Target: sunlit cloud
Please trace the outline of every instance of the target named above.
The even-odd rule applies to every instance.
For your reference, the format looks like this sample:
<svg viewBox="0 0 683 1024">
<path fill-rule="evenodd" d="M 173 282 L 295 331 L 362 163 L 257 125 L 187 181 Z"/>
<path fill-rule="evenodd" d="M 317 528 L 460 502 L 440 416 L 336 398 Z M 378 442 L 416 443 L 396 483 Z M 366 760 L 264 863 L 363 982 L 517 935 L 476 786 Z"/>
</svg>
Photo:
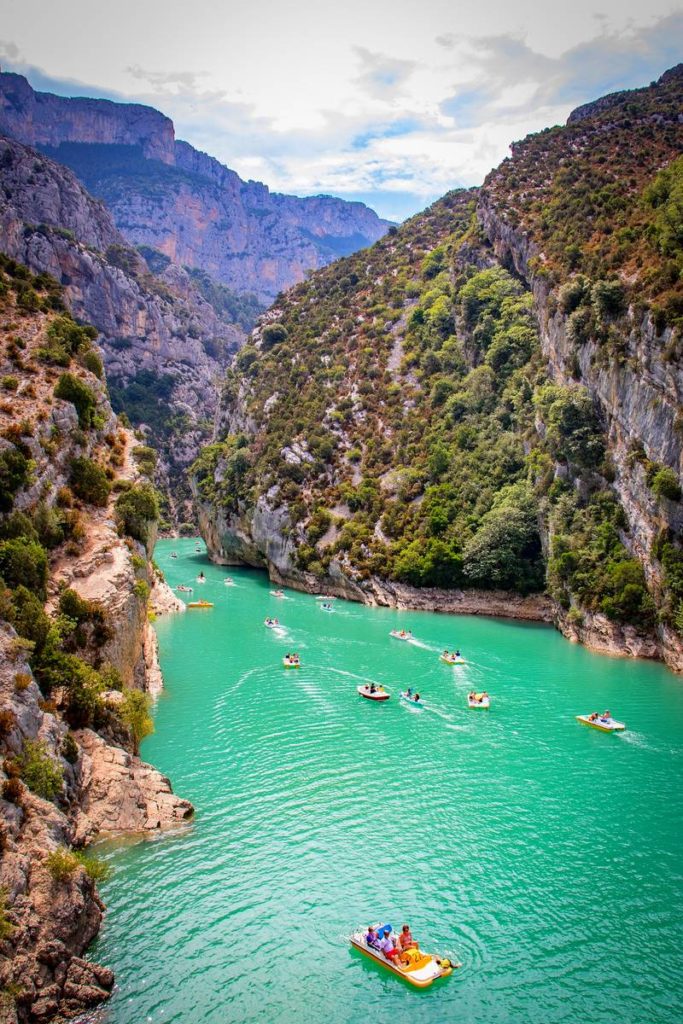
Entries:
<svg viewBox="0 0 683 1024">
<path fill-rule="evenodd" d="M 312 0 L 292 0 L 292 11 L 276 6 L 259 20 L 255 9 L 230 5 L 224 12 L 197 0 L 192 10 L 169 0 L 177 19 L 185 19 L 186 36 L 166 28 L 158 40 L 153 16 L 166 9 L 161 0 L 149 0 L 142 6 L 123 0 L 109 23 L 112 45 L 94 54 L 95 38 L 59 45 L 62 23 L 48 12 L 43 30 L 32 9 L 39 0 L 23 0 L 3 27 L 6 42 L 0 44 L 2 66 L 25 73 L 36 88 L 68 95 L 91 95 L 149 104 L 174 119 L 177 136 L 219 159 L 244 177 L 264 181 L 271 189 L 300 195 L 326 193 L 367 201 L 389 219 L 402 219 L 452 187 L 475 185 L 507 154 L 510 142 L 547 126 L 563 122 L 572 108 L 611 90 L 643 86 L 677 61 L 683 30 L 683 14 L 672 13 L 667 0 L 654 0 L 647 15 L 634 0 L 574 0 L 559 36 L 554 19 L 530 0 L 490 8 L 457 6 L 457 0 L 425 0 L 418 19 L 409 0 L 348 0 L 344 15 Z M 92 11 L 85 0 L 61 0 L 73 9 Z"/>
</svg>

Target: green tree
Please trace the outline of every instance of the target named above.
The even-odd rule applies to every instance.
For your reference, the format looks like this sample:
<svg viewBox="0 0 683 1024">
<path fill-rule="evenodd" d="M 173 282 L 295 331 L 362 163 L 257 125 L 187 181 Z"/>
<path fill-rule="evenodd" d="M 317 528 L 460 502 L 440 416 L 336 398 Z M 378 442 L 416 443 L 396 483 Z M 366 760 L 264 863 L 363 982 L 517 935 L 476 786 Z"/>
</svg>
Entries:
<svg viewBox="0 0 683 1024">
<path fill-rule="evenodd" d="M 150 714 L 151 702 L 148 694 L 135 690 L 129 690 L 125 692 L 123 701 L 120 706 L 121 718 L 129 728 L 133 742 L 134 754 L 139 755 L 140 745 L 143 739 L 154 732 L 154 724 Z"/>
</svg>

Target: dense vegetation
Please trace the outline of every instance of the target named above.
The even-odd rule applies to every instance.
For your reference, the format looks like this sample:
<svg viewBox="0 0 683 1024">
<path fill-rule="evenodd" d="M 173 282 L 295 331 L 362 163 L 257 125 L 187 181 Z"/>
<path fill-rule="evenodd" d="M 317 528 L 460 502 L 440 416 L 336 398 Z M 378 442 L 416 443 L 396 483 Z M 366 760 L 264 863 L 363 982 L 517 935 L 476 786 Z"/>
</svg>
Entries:
<svg viewBox="0 0 683 1024">
<path fill-rule="evenodd" d="M 49 615 L 45 608 L 50 560 L 78 555 L 86 534 L 86 517 L 108 504 L 113 486 L 120 492 L 114 509 L 122 534 L 146 543 L 158 511 L 157 497 L 149 484 L 134 485 L 116 479 L 123 460 L 126 436 L 116 429 L 109 433 L 111 414 L 98 370 L 99 357 L 92 344 L 97 333 L 89 326 L 76 324 L 64 309 L 58 285 L 49 277 L 32 275 L 26 268 L 0 255 L 0 327 L 5 346 L 0 357 L 5 369 L 12 366 L 17 383 L 11 403 L 0 402 L 0 618 L 14 626 L 43 695 L 49 709 L 59 707 L 70 726 L 103 725 L 110 715 L 100 696 L 105 690 L 122 687 L 119 675 L 103 658 L 103 650 L 113 633 L 107 612 L 98 602 L 84 600 L 73 589 L 61 589 L 54 614 Z M 41 743 L 26 743 L 16 765 L 17 774 L 33 791 L 51 800 L 61 791 L 62 769 L 49 757 Z M 49 411 L 63 402 L 74 405 L 74 424 L 66 437 L 55 423 L 50 427 Z M 61 464 L 66 483 L 53 494 L 48 468 L 51 459 Z M 134 458 L 148 474 L 154 470 L 155 452 L 140 445 Z M 62 752 L 67 760 L 79 756 L 73 737 Z M 147 564 L 137 555 L 130 539 L 132 565 Z M 41 481 L 39 493 L 26 496 L 36 479 Z M 11 777 L 6 783 L 18 800 L 19 792 Z M 17 676 L 17 688 L 31 680 Z"/>
<path fill-rule="evenodd" d="M 495 588 L 527 593 L 546 589 L 577 623 L 586 611 L 601 612 L 614 622 L 652 626 L 658 615 L 683 630 L 683 558 L 677 536 L 664 530 L 655 553 L 665 573 L 666 593 L 650 596 L 641 563 L 629 553 L 629 523 L 612 484 L 615 473 L 600 411 L 581 379 L 577 352 L 589 339 L 601 347 L 597 360 L 624 362 L 628 335 L 649 311 L 657 331 L 672 327 L 666 338 L 671 360 L 677 352 L 683 260 L 683 163 L 679 122 L 681 76 L 636 93 L 593 117 L 536 135 L 513 147 L 513 157 L 489 178 L 480 197 L 473 191 L 451 193 L 369 249 L 321 270 L 278 300 L 238 356 L 224 387 L 225 432 L 197 459 L 194 469 L 200 495 L 228 515 L 248 521 L 259 499 L 286 511 L 298 569 L 324 578 L 333 559 L 358 583 L 374 575 L 418 586 Z M 494 256 L 475 208 L 477 201 L 497 210 L 504 222 L 531 235 L 538 246 L 528 270 L 549 292 L 548 309 L 566 318 L 568 340 L 577 350 L 572 382 L 553 382 L 541 353 L 532 298 L 525 285 Z M 635 446 L 652 494 L 661 502 L 681 501 L 680 480 L 672 467 L 649 461 Z M 232 423 L 248 424 L 244 433 L 228 433 Z"/>
</svg>

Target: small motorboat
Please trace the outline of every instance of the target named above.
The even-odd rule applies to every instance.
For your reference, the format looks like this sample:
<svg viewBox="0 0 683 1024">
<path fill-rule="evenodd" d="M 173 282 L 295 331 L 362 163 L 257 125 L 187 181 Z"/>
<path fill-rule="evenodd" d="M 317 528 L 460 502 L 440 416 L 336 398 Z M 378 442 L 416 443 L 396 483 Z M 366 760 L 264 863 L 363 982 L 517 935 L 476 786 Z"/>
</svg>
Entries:
<svg viewBox="0 0 683 1024">
<path fill-rule="evenodd" d="M 454 665 L 465 664 L 465 659 L 461 655 L 452 652 L 444 651 L 440 658 L 441 661 L 447 664 Z"/>
<path fill-rule="evenodd" d="M 473 692 L 468 695 L 468 704 L 469 708 L 478 709 L 489 709 L 490 703 L 490 698 L 487 692 L 477 693 Z"/>
<path fill-rule="evenodd" d="M 199 608 L 197 609 L 213 608 L 214 604 L 210 602 L 200 599 L 200 600 L 189 602 L 187 605 L 188 608 Z"/>
<path fill-rule="evenodd" d="M 183 585 L 179 585 L 176 589 L 180 592 L 193 593 L 193 588 Z"/>
<path fill-rule="evenodd" d="M 398 640 L 405 641 L 410 641 L 414 638 L 412 632 L 404 630 L 392 630 L 389 635 L 393 638 Z"/>
<path fill-rule="evenodd" d="M 619 732 L 625 730 L 625 724 L 614 720 L 611 716 L 606 713 L 602 715 L 594 713 L 590 715 L 580 715 L 576 716 L 576 720 L 583 724 L 604 732 Z"/>
<path fill-rule="evenodd" d="M 206 582 L 206 578 L 204 574 L 200 573 L 196 579 L 196 582 L 200 584 L 205 584 Z"/>
<path fill-rule="evenodd" d="M 178 556 L 176 552 L 174 550 L 172 553 L 171 551 L 170 557 L 173 559 L 177 559 Z"/>
<path fill-rule="evenodd" d="M 234 586 L 234 580 L 230 577 L 228 577 L 223 580 L 225 586 Z"/>
<path fill-rule="evenodd" d="M 357 687 L 358 694 L 367 699 L 377 701 L 385 701 L 389 699 L 390 695 L 382 686 L 374 686 L 374 684 L 365 684 Z"/>
<path fill-rule="evenodd" d="M 451 974 L 454 968 L 461 965 L 452 963 L 449 959 L 428 954 L 418 949 L 411 952 L 410 957 L 410 962 L 405 965 L 395 960 L 388 960 L 381 951 L 367 945 L 364 932 L 356 932 L 350 936 L 351 945 L 365 955 L 416 987 L 421 988 L 426 988 L 439 978 L 446 977 Z M 381 927 L 377 927 L 377 932 L 381 931 Z"/>
<path fill-rule="evenodd" d="M 286 655 L 283 659 L 283 666 L 286 668 L 300 668 L 300 660 L 298 655 Z"/>
<path fill-rule="evenodd" d="M 276 590 L 274 591 L 270 591 L 270 594 L 275 597 L 280 598 L 285 598 L 285 593 L 280 590 Z"/>
<path fill-rule="evenodd" d="M 323 603 L 319 606 L 322 611 L 327 612 L 333 612 L 333 608 L 331 604 L 327 603 Z"/>
<path fill-rule="evenodd" d="M 400 699 L 406 703 L 421 708 L 425 707 L 424 702 L 420 699 L 420 695 L 416 693 L 410 693 L 407 691 L 402 691 L 400 694 Z"/>
<path fill-rule="evenodd" d="M 280 624 L 278 618 L 266 618 L 264 621 L 264 625 L 268 628 L 277 628 Z"/>
<path fill-rule="evenodd" d="M 334 595 L 316 595 L 316 600 L 320 601 L 329 602 L 333 601 L 336 599 Z"/>
</svg>

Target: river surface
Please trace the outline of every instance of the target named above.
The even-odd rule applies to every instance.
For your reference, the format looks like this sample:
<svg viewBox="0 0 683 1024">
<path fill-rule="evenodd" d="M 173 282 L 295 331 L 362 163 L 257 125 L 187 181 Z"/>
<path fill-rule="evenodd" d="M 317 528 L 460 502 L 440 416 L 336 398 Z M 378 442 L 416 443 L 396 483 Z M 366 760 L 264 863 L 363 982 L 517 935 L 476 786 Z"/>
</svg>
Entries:
<svg viewBox="0 0 683 1024">
<path fill-rule="evenodd" d="M 490 619 L 369 608 L 337 600 L 328 614 L 313 597 L 289 591 L 278 600 L 264 573 L 212 566 L 191 540 L 159 542 L 155 556 L 172 587 L 184 582 L 216 606 L 157 621 L 166 690 L 155 707 L 156 734 L 144 742 L 142 756 L 170 776 L 176 792 L 194 802 L 197 819 L 186 830 L 149 841 L 101 847 L 116 872 L 102 890 L 108 909 L 105 927 L 90 954 L 116 971 L 118 990 L 102 1018 L 109 1023 L 236 1024 L 243 1022 L 354 1024 L 374 1020 L 407 1024 L 594 1024 L 679 1024 L 683 1018 L 683 682 L 658 664 L 600 657 L 567 642 L 551 628 Z M 426 990 L 416 990 L 349 948 L 347 936 L 355 927 L 380 920 L 409 924 L 424 948 L 459 959 L 463 968 Z M 629 727 L 622 735 L 607 735 L 577 724 L 574 715 L 607 708 Z M 382 705 L 358 697 L 356 686 L 367 679 L 384 684 L 392 698 Z M 492 696 L 490 712 L 467 709 L 467 691 L 486 688 Z M 418 687 L 427 706 L 421 711 L 398 701 L 400 688 Z M 440 651 L 460 646 L 468 664 L 454 668 L 439 662 Z M 280 659 L 292 649 L 301 653 L 302 668 L 286 671 Z M 412 629 L 415 643 L 400 643 L 388 636 L 394 627 Z M 264 616 L 278 616 L 282 629 L 265 629 Z M 208 577 L 204 587 L 192 582 L 201 569 Z"/>
</svg>

